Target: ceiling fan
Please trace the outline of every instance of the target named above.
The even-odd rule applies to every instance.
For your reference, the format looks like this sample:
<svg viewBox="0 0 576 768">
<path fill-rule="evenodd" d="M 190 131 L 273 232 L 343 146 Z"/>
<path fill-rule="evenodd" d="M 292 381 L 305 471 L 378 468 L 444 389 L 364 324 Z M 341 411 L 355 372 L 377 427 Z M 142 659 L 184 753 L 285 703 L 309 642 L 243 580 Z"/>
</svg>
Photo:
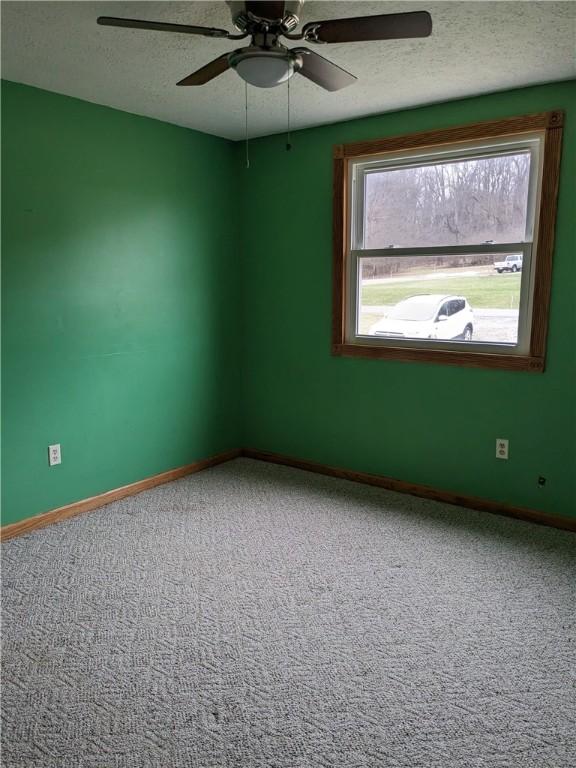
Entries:
<svg viewBox="0 0 576 768">
<path fill-rule="evenodd" d="M 429 12 L 412 12 L 307 22 L 300 32 L 293 32 L 299 24 L 304 0 L 261 0 L 241 2 L 231 0 L 227 2 L 231 10 L 233 23 L 240 34 L 233 34 L 223 29 L 102 16 L 96 20 L 100 25 L 183 33 L 231 40 L 252 39 L 248 46 L 223 54 L 203 67 L 178 82 L 177 86 L 195 86 L 205 84 L 232 67 L 249 84 L 259 87 L 274 87 L 287 80 L 296 72 L 329 91 L 336 91 L 353 83 L 357 77 L 306 47 L 287 47 L 280 42 L 280 38 L 314 44 L 323 44 L 426 37 L 431 34 L 432 22 Z"/>
</svg>

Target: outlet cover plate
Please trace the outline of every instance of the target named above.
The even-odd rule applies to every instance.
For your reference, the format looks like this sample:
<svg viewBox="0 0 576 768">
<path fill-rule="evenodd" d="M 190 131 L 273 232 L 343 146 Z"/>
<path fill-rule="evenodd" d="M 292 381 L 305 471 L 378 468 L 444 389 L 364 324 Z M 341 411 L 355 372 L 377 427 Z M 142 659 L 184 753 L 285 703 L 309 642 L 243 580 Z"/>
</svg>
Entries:
<svg viewBox="0 0 576 768">
<path fill-rule="evenodd" d="M 496 438 L 496 457 L 500 459 L 505 459 L 506 461 L 509 457 L 509 439 Z"/>
<path fill-rule="evenodd" d="M 61 464 L 61 448 L 60 444 L 54 444 L 48 446 L 49 462 L 49 466 L 53 466 Z"/>
</svg>

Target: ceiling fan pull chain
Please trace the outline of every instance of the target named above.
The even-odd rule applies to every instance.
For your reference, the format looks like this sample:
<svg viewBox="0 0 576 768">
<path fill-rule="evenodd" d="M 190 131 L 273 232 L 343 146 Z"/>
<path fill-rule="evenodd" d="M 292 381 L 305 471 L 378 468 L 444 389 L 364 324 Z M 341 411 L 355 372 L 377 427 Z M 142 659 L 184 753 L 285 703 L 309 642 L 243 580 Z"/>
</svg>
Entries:
<svg viewBox="0 0 576 768">
<path fill-rule="evenodd" d="M 290 109 L 290 78 L 288 78 L 287 83 L 287 136 L 286 151 L 290 151 L 292 149 L 291 138 L 291 132 Z"/>
<path fill-rule="evenodd" d="M 248 85 L 245 81 L 245 138 L 246 160 L 246 168 L 249 169 L 250 167 L 249 152 L 248 123 Z"/>
</svg>

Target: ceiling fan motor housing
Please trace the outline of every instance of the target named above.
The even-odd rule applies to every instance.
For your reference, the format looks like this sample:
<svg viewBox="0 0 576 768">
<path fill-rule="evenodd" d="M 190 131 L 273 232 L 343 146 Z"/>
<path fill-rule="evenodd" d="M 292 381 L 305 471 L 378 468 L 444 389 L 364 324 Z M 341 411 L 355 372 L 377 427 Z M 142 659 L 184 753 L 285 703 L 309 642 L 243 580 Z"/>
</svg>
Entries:
<svg viewBox="0 0 576 768">
<path fill-rule="evenodd" d="M 258 21 L 271 22 L 281 32 L 292 32 L 298 25 L 304 0 L 288 0 L 284 2 L 272 2 L 262 3 L 262 9 L 266 14 L 260 15 L 259 2 L 247 2 L 236 0 L 226 0 L 231 12 L 233 24 L 242 32 L 252 32 Z"/>
</svg>

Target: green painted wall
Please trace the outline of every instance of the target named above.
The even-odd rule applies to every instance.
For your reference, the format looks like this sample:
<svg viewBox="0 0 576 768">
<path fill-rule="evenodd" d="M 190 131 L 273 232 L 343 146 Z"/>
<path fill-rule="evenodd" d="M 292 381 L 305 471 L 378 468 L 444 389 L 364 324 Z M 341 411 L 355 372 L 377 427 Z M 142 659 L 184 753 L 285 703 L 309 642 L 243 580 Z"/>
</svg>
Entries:
<svg viewBox="0 0 576 768">
<path fill-rule="evenodd" d="M 576 515 L 576 246 L 574 210 L 576 155 L 576 88 L 574 82 L 520 90 L 328 126 L 294 133 L 292 153 L 285 152 L 283 135 L 251 141 L 251 169 L 243 169 L 243 146 L 154 121 L 16 84 L 3 82 L 3 525 L 242 444 L 564 515 Z M 540 375 L 332 357 L 330 353 L 331 293 L 331 154 L 332 144 L 562 107 L 567 112 L 557 233 L 547 371 Z M 495 437 L 509 437 L 512 455 L 508 463 L 494 459 Z M 62 443 L 63 465 L 49 469 L 46 450 L 50 442 Z M 539 474 L 548 478 L 545 489 L 536 487 Z"/>
<path fill-rule="evenodd" d="M 3 282 L 3 524 L 7 523 L 239 446 L 238 366 L 239 254 L 230 176 L 235 170 L 233 144 L 217 138 L 6 81 L 2 86 L 3 213 L 2 222 Z M 46 446 L 56 441 L 62 444 L 63 465 L 49 469 Z"/>
<path fill-rule="evenodd" d="M 244 232 L 243 444 L 248 446 L 501 501 L 561 515 L 576 515 L 576 299 L 575 199 L 576 191 L 576 82 L 570 82 L 508 92 L 311 129 L 293 134 L 293 152 L 285 152 L 283 135 L 251 142 L 251 169 L 243 171 L 245 221 L 253 222 Z M 558 217 L 547 371 L 541 375 L 390 361 L 337 358 L 330 355 L 331 292 L 332 148 L 335 144 L 546 110 L 560 107 L 567 111 Z M 510 460 L 495 460 L 496 437 L 510 438 Z M 545 489 L 536 487 L 539 474 L 547 478 Z M 238 147 L 238 168 L 242 166 L 243 147 Z"/>
</svg>

